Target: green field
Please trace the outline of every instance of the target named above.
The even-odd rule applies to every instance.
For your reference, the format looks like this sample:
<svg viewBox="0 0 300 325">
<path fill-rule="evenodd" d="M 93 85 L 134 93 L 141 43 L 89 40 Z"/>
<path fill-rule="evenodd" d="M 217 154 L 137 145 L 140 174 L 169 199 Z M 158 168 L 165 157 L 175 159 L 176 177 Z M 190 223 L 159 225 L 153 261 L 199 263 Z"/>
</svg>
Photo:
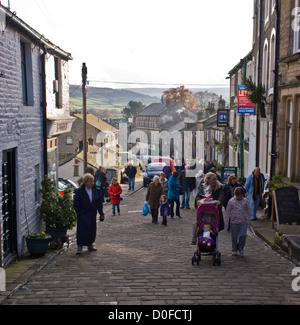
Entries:
<svg viewBox="0 0 300 325">
<path fill-rule="evenodd" d="M 118 118 L 122 117 L 121 110 L 131 101 L 142 102 L 146 107 L 152 103 L 159 102 L 160 100 L 159 98 L 145 95 L 133 92 L 128 90 L 118 89 L 103 88 L 89 87 L 87 94 L 87 110 L 91 113 L 95 115 L 107 115 L 107 117 L 111 117 Z M 81 112 L 82 108 L 82 94 L 81 87 L 70 85 L 70 108 L 71 112 Z"/>
</svg>

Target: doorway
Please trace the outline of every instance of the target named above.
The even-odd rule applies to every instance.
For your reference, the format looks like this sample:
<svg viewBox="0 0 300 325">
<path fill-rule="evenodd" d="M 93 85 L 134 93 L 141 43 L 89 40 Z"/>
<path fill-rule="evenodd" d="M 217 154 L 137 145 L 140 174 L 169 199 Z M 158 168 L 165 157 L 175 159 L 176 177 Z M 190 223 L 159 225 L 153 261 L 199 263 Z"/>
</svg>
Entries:
<svg viewBox="0 0 300 325">
<path fill-rule="evenodd" d="M 2 261 L 3 265 L 7 264 L 16 253 L 17 252 L 16 215 L 16 153 L 15 149 L 11 149 L 3 152 L 2 175 L 2 238 L 3 254 Z"/>
</svg>

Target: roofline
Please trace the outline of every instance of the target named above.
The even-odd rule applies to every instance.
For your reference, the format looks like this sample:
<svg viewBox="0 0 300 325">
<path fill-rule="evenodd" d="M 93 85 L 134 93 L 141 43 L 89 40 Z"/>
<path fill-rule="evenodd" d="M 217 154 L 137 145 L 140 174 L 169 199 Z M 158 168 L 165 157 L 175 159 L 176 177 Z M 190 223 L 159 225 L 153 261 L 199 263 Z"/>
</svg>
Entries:
<svg viewBox="0 0 300 325">
<path fill-rule="evenodd" d="M 73 60 L 73 58 L 71 54 L 63 50 L 49 40 L 45 38 L 45 37 L 30 26 L 17 16 L 15 12 L 10 11 L 9 9 L 2 5 L 0 5 L 0 6 L 5 12 L 9 19 L 9 24 L 12 23 L 22 30 L 26 33 L 36 41 L 44 46 L 49 52 L 53 52 L 59 56 L 64 58 L 67 60 Z"/>
<path fill-rule="evenodd" d="M 242 68 L 242 64 L 241 62 L 242 60 L 251 61 L 253 56 L 253 50 L 252 50 L 242 59 L 241 59 L 239 63 L 232 69 L 228 72 L 228 75 L 231 76 L 235 74 L 236 72 L 237 71 Z"/>
</svg>

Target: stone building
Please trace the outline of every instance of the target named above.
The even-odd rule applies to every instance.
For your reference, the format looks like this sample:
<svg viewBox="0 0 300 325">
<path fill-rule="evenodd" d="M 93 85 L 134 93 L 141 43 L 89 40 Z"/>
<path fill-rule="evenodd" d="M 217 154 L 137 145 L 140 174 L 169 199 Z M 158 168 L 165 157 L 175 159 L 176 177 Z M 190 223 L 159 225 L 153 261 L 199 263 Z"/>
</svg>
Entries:
<svg viewBox="0 0 300 325">
<path fill-rule="evenodd" d="M 299 24 L 300 16 L 300 0 L 286 0 L 280 1 L 280 35 L 278 85 L 278 112 L 276 140 L 276 160 L 275 170 L 276 174 L 281 174 L 289 179 L 293 182 L 300 182 L 300 104 L 299 100 L 300 96 L 300 32 Z"/>
<path fill-rule="evenodd" d="M 5 7 L 1 5 L 0 10 L 0 133 L 1 140 L 0 147 L 0 177 L 1 181 L 0 190 L 0 203 L 1 207 L 0 224 L 0 266 L 5 266 L 16 256 L 21 255 L 25 252 L 24 235 L 30 232 L 36 232 L 42 230 L 38 210 L 40 200 L 39 189 L 42 178 L 46 173 L 55 178 L 56 174 L 57 135 L 71 128 L 73 119 L 69 115 L 68 97 L 69 92 L 68 65 L 71 55 L 53 44 Z"/>
<path fill-rule="evenodd" d="M 243 114 L 244 120 L 243 119 L 242 134 L 243 150 L 242 154 L 240 149 L 241 137 L 241 123 L 242 116 L 238 112 L 238 86 L 242 85 L 243 75 L 245 73 L 247 78 L 252 77 L 252 50 L 234 67 L 229 71 L 230 83 L 230 102 L 229 106 L 230 114 L 230 120 L 228 130 L 229 141 L 228 156 L 228 165 L 238 167 L 241 171 L 241 153 L 243 156 L 243 162 L 242 160 L 243 168 L 243 174 L 238 176 L 247 177 L 251 169 L 255 167 L 255 155 L 256 141 L 255 137 L 256 131 L 256 115 Z"/>
<path fill-rule="evenodd" d="M 168 102 L 166 103 L 154 103 L 148 106 L 136 116 L 136 133 L 141 142 L 144 141 L 148 141 L 149 152 L 143 154 L 148 154 L 153 156 L 160 155 L 168 156 L 174 155 L 175 159 L 177 154 L 180 158 L 183 155 L 174 149 L 175 142 L 182 139 L 182 144 L 184 144 L 183 136 L 187 126 L 192 124 L 196 125 L 197 119 L 197 111 L 194 112 L 178 102 Z M 159 131 L 159 137 L 155 136 Z M 182 153 L 184 152 L 184 148 L 182 148 Z"/>
<path fill-rule="evenodd" d="M 76 157 L 83 149 L 83 131 L 84 127 L 83 122 L 83 114 L 74 114 L 75 121 L 74 122 L 71 131 L 58 136 L 59 156 L 59 177 L 73 177 L 82 176 L 83 169 L 80 167 Z M 95 158 L 95 165 L 97 168 L 100 164 L 107 166 L 108 163 L 115 167 L 117 163 L 116 160 L 112 163 L 112 159 L 108 159 L 107 155 L 112 151 L 116 152 L 118 143 L 118 130 L 109 124 L 105 122 L 99 117 L 97 117 L 92 114 L 87 114 L 87 135 L 89 148 L 97 146 L 99 148 L 93 150 L 95 156 L 100 154 L 100 159 L 97 160 L 99 163 L 96 164 L 96 157 Z M 70 167 L 71 171 L 65 172 L 65 168 L 63 167 L 67 162 Z M 106 147 L 102 153 L 101 147 Z M 75 163 L 68 163 L 73 160 Z M 90 158 L 87 160 L 91 160 L 91 156 Z"/>
</svg>

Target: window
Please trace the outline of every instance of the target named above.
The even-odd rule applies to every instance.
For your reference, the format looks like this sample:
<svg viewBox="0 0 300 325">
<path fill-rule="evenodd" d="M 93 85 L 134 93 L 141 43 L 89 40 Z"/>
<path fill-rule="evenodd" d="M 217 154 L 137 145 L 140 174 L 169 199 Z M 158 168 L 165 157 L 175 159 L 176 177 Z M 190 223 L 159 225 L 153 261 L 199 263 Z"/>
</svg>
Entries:
<svg viewBox="0 0 300 325">
<path fill-rule="evenodd" d="M 33 106 L 33 91 L 32 70 L 32 59 L 31 54 L 32 52 L 30 43 L 25 42 L 21 41 L 20 45 L 21 57 L 22 86 L 23 104 L 25 106 Z"/>
<path fill-rule="evenodd" d="M 276 39 L 275 34 L 276 32 L 274 28 L 272 31 L 270 42 L 270 55 L 269 80 L 269 87 L 270 89 L 274 87 L 274 80 L 275 60 Z"/>
<path fill-rule="evenodd" d="M 78 165 L 74 165 L 74 177 L 78 177 L 79 175 L 79 166 Z"/>
<path fill-rule="evenodd" d="M 72 145 L 73 144 L 73 140 L 72 136 L 67 136 L 67 145 Z"/>
<path fill-rule="evenodd" d="M 300 24 L 299 26 L 300 18 L 300 10 L 299 6 L 300 4 L 300 0 L 295 0 L 295 7 L 292 11 L 292 16 L 293 21 L 292 22 L 292 26 L 294 33 L 293 52 L 295 53 L 300 52 Z"/>
<path fill-rule="evenodd" d="M 266 39 L 264 44 L 263 53 L 263 58 L 262 75 L 262 82 L 263 86 L 267 87 L 268 73 L 268 40 Z"/>
<path fill-rule="evenodd" d="M 62 87 L 61 68 L 61 59 L 60 59 L 56 57 L 54 59 L 55 78 L 54 82 L 53 91 L 55 95 L 56 108 L 62 108 L 62 93 L 61 89 Z"/>
<path fill-rule="evenodd" d="M 270 6 L 270 0 L 265 0 L 265 24 L 267 24 L 269 20 Z"/>
</svg>

